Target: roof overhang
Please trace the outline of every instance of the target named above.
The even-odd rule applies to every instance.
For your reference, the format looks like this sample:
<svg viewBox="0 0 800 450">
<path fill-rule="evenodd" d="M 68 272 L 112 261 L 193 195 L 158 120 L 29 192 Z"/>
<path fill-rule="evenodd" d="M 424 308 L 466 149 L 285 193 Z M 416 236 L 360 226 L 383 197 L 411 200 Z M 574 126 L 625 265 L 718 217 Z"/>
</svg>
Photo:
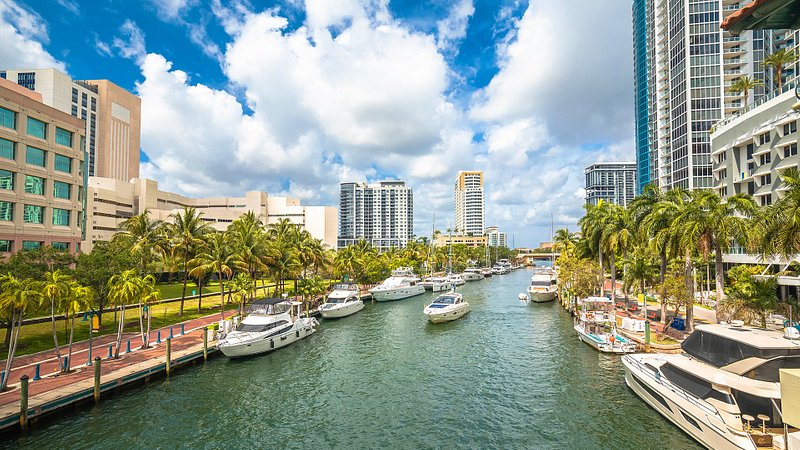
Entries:
<svg viewBox="0 0 800 450">
<path fill-rule="evenodd" d="M 800 0 L 753 0 L 740 9 L 730 15 L 722 21 L 721 27 L 736 36 L 745 30 L 780 29 L 795 29 L 800 28 Z"/>
</svg>

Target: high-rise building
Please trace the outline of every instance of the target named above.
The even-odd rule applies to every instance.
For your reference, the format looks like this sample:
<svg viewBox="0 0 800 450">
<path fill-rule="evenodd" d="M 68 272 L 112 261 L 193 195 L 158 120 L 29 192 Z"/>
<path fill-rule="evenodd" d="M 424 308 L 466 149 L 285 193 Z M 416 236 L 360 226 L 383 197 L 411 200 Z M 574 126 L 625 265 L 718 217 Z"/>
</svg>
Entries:
<svg viewBox="0 0 800 450">
<path fill-rule="evenodd" d="M 470 236 L 478 236 L 482 235 L 484 230 L 485 216 L 483 182 L 483 171 L 459 171 L 456 179 L 454 192 L 455 202 L 455 233 Z"/>
<path fill-rule="evenodd" d="M 350 182 L 341 183 L 340 192 L 338 247 L 342 248 L 364 240 L 381 249 L 405 247 L 413 235 L 413 191 L 402 181 L 383 181 L 373 184 Z"/>
<path fill-rule="evenodd" d="M 485 232 L 487 245 L 489 247 L 508 247 L 508 238 L 507 233 L 500 231 L 497 226 L 491 226 L 486 228 Z"/>
<path fill-rule="evenodd" d="M 34 249 L 46 245 L 73 252 L 79 251 L 82 234 L 82 223 L 84 174 L 83 174 L 85 127 L 84 121 L 44 104 L 41 95 L 0 78 L 0 254 L 9 254 L 24 249 Z"/>
<path fill-rule="evenodd" d="M 41 94 L 45 104 L 73 116 L 85 120 L 85 134 L 87 138 L 87 168 L 88 176 L 108 177 L 126 181 L 139 176 L 141 99 L 107 80 L 73 80 L 67 75 L 54 68 L 25 70 L 21 69 L 11 69 L 0 70 L 0 76 Z"/>
<path fill-rule="evenodd" d="M 721 21 L 740 7 L 740 0 L 633 0 L 633 25 L 636 114 L 636 149 L 638 174 L 643 177 L 639 183 L 639 188 L 650 182 L 664 189 L 679 188 L 689 189 L 714 187 L 710 154 L 710 130 L 717 121 L 744 108 L 742 94 L 731 92 L 731 86 L 737 78 L 746 76 L 763 81 L 766 86 L 774 85 L 773 71 L 761 64 L 765 56 L 787 45 L 785 31 L 751 30 L 736 36 L 720 29 Z M 751 102 L 761 102 L 766 92 L 764 86 L 757 86 L 748 97 Z"/>
<path fill-rule="evenodd" d="M 636 193 L 636 182 L 637 164 L 633 162 L 608 162 L 606 163 L 596 163 L 589 166 L 585 169 L 585 187 L 586 203 L 596 205 L 601 200 L 623 206 L 627 206 L 634 198 Z"/>
</svg>

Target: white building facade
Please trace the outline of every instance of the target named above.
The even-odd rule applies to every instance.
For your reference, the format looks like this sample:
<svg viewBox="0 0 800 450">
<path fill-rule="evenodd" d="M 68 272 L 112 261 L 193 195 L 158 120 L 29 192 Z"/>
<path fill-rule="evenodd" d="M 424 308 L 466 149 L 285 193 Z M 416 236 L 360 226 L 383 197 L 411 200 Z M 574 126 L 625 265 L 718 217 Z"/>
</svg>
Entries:
<svg viewBox="0 0 800 450">
<path fill-rule="evenodd" d="M 500 231 L 498 227 L 494 226 L 491 226 L 486 228 L 485 232 L 487 244 L 488 247 L 508 247 L 508 237 L 507 233 Z"/>
<path fill-rule="evenodd" d="M 398 248 L 404 247 L 413 236 L 413 190 L 402 181 L 382 181 L 377 183 L 365 183 L 349 182 L 341 183 L 340 190 L 338 247 L 343 248 L 364 239 L 379 249 Z"/>
<path fill-rule="evenodd" d="M 484 186 L 483 171 L 459 171 L 455 184 L 454 192 L 455 204 L 455 233 L 467 236 L 481 236 L 484 231 L 485 219 Z"/>
<path fill-rule="evenodd" d="M 606 163 L 596 163 L 589 166 L 584 170 L 586 204 L 596 205 L 601 200 L 623 206 L 627 206 L 635 197 L 637 184 L 636 183 L 637 168 L 635 162 L 610 162 Z"/>
</svg>

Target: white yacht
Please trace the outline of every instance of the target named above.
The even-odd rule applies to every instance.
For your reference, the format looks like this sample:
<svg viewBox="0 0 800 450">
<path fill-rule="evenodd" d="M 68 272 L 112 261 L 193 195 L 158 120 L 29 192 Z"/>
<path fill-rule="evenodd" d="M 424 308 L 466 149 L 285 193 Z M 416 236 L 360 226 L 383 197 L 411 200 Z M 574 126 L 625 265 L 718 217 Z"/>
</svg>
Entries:
<svg viewBox="0 0 800 450">
<path fill-rule="evenodd" d="M 455 320 L 467 314 L 470 310 L 470 305 L 463 300 L 462 294 L 453 291 L 438 296 L 429 304 L 425 306 L 423 312 L 432 323 L 446 322 Z"/>
<path fill-rule="evenodd" d="M 381 284 L 373 288 L 369 291 L 377 301 L 387 301 L 398 300 L 422 294 L 425 292 L 425 288 L 419 283 L 420 279 L 414 274 L 412 269 L 407 267 L 402 267 L 392 271 L 392 275 Z"/>
<path fill-rule="evenodd" d="M 555 273 L 549 269 L 534 270 L 534 272 L 531 278 L 531 282 L 528 288 L 528 293 L 532 302 L 547 302 L 552 301 L 555 299 L 557 292 L 557 281 Z"/>
<path fill-rule="evenodd" d="M 465 284 L 465 281 L 463 277 L 459 274 L 458 274 L 451 273 L 447 275 L 447 279 L 450 284 L 453 285 L 457 286 L 461 286 Z"/>
<path fill-rule="evenodd" d="M 590 297 L 579 301 L 580 311 L 576 319 L 574 327 L 579 336 L 580 340 L 588 344 L 601 352 L 608 353 L 631 353 L 636 351 L 636 343 L 615 332 L 616 318 L 613 302 L 605 297 Z"/>
<path fill-rule="evenodd" d="M 315 318 L 300 318 L 300 302 L 290 302 L 284 299 L 274 298 L 253 301 L 249 307 L 248 314 L 235 329 L 221 336 L 217 345 L 219 350 L 227 357 L 241 357 L 265 353 L 288 345 L 313 334 L 318 323 Z"/>
<path fill-rule="evenodd" d="M 491 270 L 493 275 L 499 275 L 506 274 L 510 272 L 510 269 L 505 266 L 498 263 L 493 266 Z"/>
<path fill-rule="evenodd" d="M 332 291 L 327 297 L 324 303 L 319 307 L 319 311 L 323 318 L 339 318 L 351 315 L 363 309 L 364 303 L 360 297 L 360 289 L 358 285 L 354 283 L 343 282 L 337 283 L 333 286 Z"/>
<path fill-rule="evenodd" d="M 419 284 L 423 286 L 425 290 L 436 292 L 446 291 L 450 289 L 451 284 L 446 277 L 438 277 L 432 276 L 426 278 Z"/>
<path fill-rule="evenodd" d="M 649 405 L 706 447 L 714 449 L 741 449 L 774 448 L 786 448 L 782 444 L 785 426 L 782 419 L 779 369 L 800 368 L 800 341 L 786 338 L 779 332 L 737 325 L 698 325 L 695 330 L 681 345 L 684 354 L 636 354 L 623 356 L 626 384 Z M 789 427 L 787 432 L 796 433 L 796 429 Z"/>
<path fill-rule="evenodd" d="M 479 268 L 467 268 L 461 275 L 464 280 L 468 282 L 472 281 L 476 281 L 484 279 L 484 275 Z"/>
<path fill-rule="evenodd" d="M 480 269 L 481 274 L 485 277 L 483 278 L 488 278 L 492 276 L 493 274 L 492 268 L 486 267 Z"/>
</svg>

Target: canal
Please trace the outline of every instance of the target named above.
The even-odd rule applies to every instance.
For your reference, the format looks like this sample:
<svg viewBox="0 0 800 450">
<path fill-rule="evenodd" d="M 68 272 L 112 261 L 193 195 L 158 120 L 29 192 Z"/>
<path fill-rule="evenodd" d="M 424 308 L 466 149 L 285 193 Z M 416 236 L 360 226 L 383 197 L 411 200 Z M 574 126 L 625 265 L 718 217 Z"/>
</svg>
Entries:
<svg viewBox="0 0 800 450">
<path fill-rule="evenodd" d="M 348 318 L 323 322 L 315 335 L 272 354 L 236 361 L 218 357 L 204 365 L 178 371 L 170 380 L 155 381 L 39 425 L 28 436 L 3 440 L 3 448 L 206 448 L 567 448 L 571 449 L 698 448 L 696 443 L 642 402 L 625 386 L 619 357 L 602 355 L 577 340 L 569 315 L 554 303 L 522 305 L 516 296 L 526 288 L 531 271 L 523 270 L 467 284 L 459 289 L 471 305 L 471 314 L 453 323 L 434 325 L 427 323 L 421 309 L 432 293 L 396 302 L 368 304 L 362 312 Z"/>
</svg>

